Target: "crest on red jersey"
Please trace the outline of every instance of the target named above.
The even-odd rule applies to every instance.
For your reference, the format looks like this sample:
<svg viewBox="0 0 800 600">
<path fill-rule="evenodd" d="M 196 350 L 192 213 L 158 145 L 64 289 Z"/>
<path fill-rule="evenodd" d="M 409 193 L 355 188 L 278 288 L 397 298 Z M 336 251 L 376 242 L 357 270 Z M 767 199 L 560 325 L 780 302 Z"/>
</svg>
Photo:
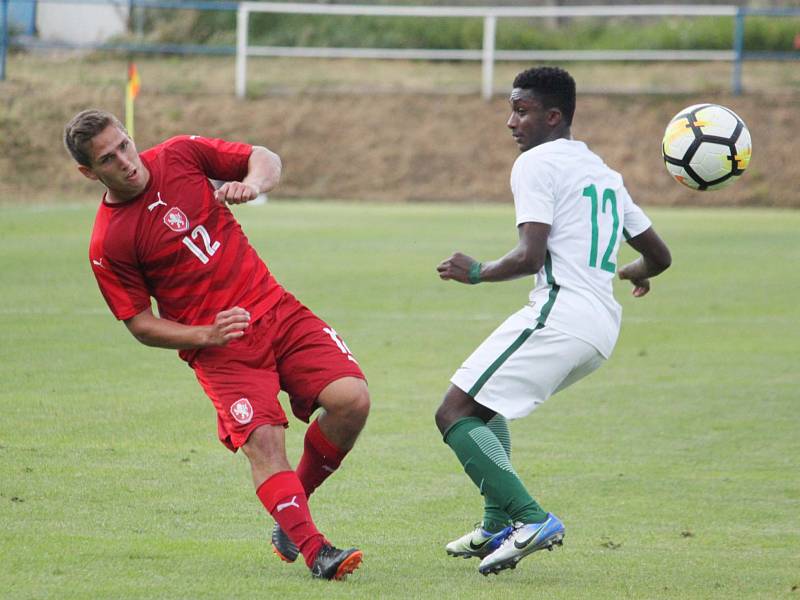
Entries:
<svg viewBox="0 0 800 600">
<path fill-rule="evenodd" d="M 163 219 L 164 223 L 172 230 L 179 233 L 187 231 L 189 228 L 189 221 L 185 214 L 177 207 L 173 207 L 168 210 Z"/>
<path fill-rule="evenodd" d="M 248 399 L 244 397 L 239 399 L 231 406 L 230 411 L 234 419 L 241 424 L 247 424 L 253 419 L 253 409 Z"/>
</svg>

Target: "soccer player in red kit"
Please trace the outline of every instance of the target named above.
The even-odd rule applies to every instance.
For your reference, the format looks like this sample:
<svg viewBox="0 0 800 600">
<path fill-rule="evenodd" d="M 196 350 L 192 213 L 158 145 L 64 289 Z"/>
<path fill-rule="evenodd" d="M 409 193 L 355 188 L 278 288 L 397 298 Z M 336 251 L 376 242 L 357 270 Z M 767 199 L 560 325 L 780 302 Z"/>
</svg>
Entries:
<svg viewBox="0 0 800 600">
<path fill-rule="evenodd" d="M 140 154 L 122 124 L 112 114 L 91 108 L 75 115 L 65 127 L 64 142 L 83 175 L 104 185 L 106 190 L 96 216 L 89 252 L 91 267 L 110 310 L 143 345 L 176 349 L 194 370 L 198 380 L 216 408 L 220 440 L 232 451 L 242 448 L 250 463 L 257 496 L 275 521 L 272 538 L 276 553 L 290 563 L 301 553 L 314 577 L 340 580 L 360 566 L 362 552 L 355 548 L 337 549 L 315 528 L 306 498 L 339 466 L 365 424 L 371 402 L 364 377 L 353 354 L 334 330 L 280 286 L 248 241 L 226 204 L 239 204 L 274 189 L 280 179 L 280 157 L 264 147 L 194 136 L 176 136 Z M 306 423 L 317 408 L 323 409 L 306 431 L 303 454 L 295 472 L 288 463 L 285 448 L 286 415 L 276 397 L 282 388 L 290 395 L 292 412 Z M 226 181 L 216 192 L 208 179 Z M 151 297 L 157 301 L 158 316 L 151 310 Z"/>
</svg>

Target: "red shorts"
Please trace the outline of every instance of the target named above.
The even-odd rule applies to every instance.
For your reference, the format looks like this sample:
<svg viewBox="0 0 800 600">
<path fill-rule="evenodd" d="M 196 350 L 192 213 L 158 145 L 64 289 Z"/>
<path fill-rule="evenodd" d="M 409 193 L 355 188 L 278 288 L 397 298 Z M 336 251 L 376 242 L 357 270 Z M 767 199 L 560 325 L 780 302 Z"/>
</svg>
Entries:
<svg viewBox="0 0 800 600">
<path fill-rule="evenodd" d="M 199 350 L 191 364 L 198 380 L 217 410 L 219 439 L 233 452 L 244 444 L 253 430 L 262 425 L 288 425 L 287 418 L 278 400 L 278 393 L 282 389 L 289 394 L 292 413 L 306 423 L 318 406 L 317 397 L 329 383 L 344 377 L 365 378 L 357 362 L 344 342 L 334 330 L 290 294 L 286 292 L 277 304 L 248 328 L 244 336 L 221 347 L 210 347 Z"/>
</svg>

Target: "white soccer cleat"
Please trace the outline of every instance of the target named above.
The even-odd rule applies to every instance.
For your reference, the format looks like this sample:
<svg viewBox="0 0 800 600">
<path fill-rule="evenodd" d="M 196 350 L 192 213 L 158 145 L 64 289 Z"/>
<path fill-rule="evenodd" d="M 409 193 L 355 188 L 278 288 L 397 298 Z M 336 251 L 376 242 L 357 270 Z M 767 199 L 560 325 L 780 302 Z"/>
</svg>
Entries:
<svg viewBox="0 0 800 600">
<path fill-rule="evenodd" d="M 499 548 L 484 558 L 479 565 L 479 572 L 484 575 L 496 573 L 509 568 L 514 569 L 519 561 L 526 556 L 534 552 L 545 549 L 552 550 L 555 545 L 562 546 L 565 531 L 564 524 L 554 515 L 548 512 L 548 518 L 543 523 L 529 524 L 516 523 L 513 530 Z"/>
<path fill-rule="evenodd" d="M 466 558 L 475 557 L 483 558 L 497 549 L 500 545 L 513 530 L 511 526 L 505 528 L 499 532 L 493 533 L 486 531 L 481 525 L 477 525 L 474 530 L 451 542 L 446 545 L 446 550 L 447 554 L 455 557 L 462 557 Z"/>
</svg>

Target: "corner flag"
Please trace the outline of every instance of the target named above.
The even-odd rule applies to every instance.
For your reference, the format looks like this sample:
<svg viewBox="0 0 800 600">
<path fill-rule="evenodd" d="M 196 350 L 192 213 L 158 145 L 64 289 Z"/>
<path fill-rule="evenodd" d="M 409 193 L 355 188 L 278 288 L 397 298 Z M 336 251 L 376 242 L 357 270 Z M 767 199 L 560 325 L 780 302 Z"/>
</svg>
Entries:
<svg viewBox="0 0 800 600">
<path fill-rule="evenodd" d="M 140 78 L 135 63 L 130 62 L 128 66 L 128 78 L 126 86 L 126 127 L 131 138 L 134 139 L 134 101 L 139 92 L 140 86 Z"/>
</svg>

